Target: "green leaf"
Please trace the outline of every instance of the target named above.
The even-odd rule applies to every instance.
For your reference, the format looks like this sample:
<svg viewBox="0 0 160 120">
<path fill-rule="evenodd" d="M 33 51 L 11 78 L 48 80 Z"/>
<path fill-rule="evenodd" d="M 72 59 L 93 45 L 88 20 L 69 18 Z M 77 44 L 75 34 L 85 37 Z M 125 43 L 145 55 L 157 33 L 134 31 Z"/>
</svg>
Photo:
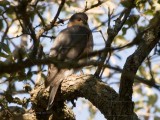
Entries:
<svg viewBox="0 0 160 120">
<path fill-rule="evenodd" d="M 127 20 L 125 24 L 126 24 L 130 27 L 137 23 L 140 17 L 139 15 L 131 15 L 128 20 Z"/>
<path fill-rule="evenodd" d="M 9 6 L 9 9 L 7 9 L 6 13 L 8 16 L 9 17 L 13 19 L 17 18 L 16 17 L 14 10 L 14 7 L 13 6 Z"/>
<path fill-rule="evenodd" d="M 146 11 L 145 10 L 144 14 L 149 15 L 153 15 L 154 11 L 151 9 L 150 9 Z"/>
<path fill-rule="evenodd" d="M 139 69 L 140 74 L 144 77 L 146 77 L 147 74 L 145 68 L 142 66 L 140 66 Z"/>
<path fill-rule="evenodd" d="M 6 54 L 1 52 L 0 54 L 0 58 L 1 57 L 7 58 L 9 56 L 7 55 Z"/>
<path fill-rule="evenodd" d="M 13 98 L 11 94 L 12 93 L 8 93 L 10 92 L 8 91 L 5 92 L 5 96 L 6 100 L 10 103 L 13 102 Z"/>
<path fill-rule="evenodd" d="M 155 115 L 154 120 L 160 120 L 160 117 L 156 116 Z"/>
<path fill-rule="evenodd" d="M 0 43 L 0 48 L 4 50 L 5 52 L 9 54 L 10 53 L 11 53 L 9 46 L 1 42 Z"/>
<path fill-rule="evenodd" d="M 1 1 L 0 2 L 0 6 L 1 6 L 5 8 L 6 8 L 7 5 L 11 5 L 9 4 L 11 3 L 5 0 Z"/>
<path fill-rule="evenodd" d="M 127 0 L 123 0 L 122 2 L 121 0 L 121 5 L 127 8 L 131 7 L 134 3 Z"/>
<path fill-rule="evenodd" d="M 136 111 L 143 109 L 143 107 L 139 107 L 139 106 L 135 108 L 135 112 Z"/>
<path fill-rule="evenodd" d="M 129 28 L 123 27 L 122 30 L 123 34 L 122 32 L 122 35 L 125 35 L 128 29 Z"/>
<path fill-rule="evenodd" d="M 156 94 L 154 95 L 149 96 L 149 100 L 148 103 L 150 105 L 154 105 L 157 100 L 158 100 L 158 96 Z"/>
<path fill-rule="evenodd" d="M 65 4 L 70 7 L 73 2 L 71 1 L 66 1 L 66 3 Z"/>
</svg>

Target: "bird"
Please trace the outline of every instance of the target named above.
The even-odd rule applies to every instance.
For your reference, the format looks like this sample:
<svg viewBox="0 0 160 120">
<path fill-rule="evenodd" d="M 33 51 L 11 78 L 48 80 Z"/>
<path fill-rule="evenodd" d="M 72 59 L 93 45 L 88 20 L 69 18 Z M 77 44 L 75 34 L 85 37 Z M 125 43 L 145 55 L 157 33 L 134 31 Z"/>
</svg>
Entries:
<svg viewBox="0 0 160 120">
<path fill-rule="evenodd" d="M 53 45 L 50 50 L 49 56 L 52 57 L 57 58 L 55 59 L 59 60 L 59 65 L 61 61 L 74 61 L 74 60 L 78 61 L 78 63 L 82 62 L 87 61 L 88 58 L 86 58 L 82 60 L 78 60 L 82 55 L 90 53 L 93 51 L 93 38 L 92 33 L 89 27 L 88 22 L 88 16 L 83 12 L 78 12 L 80 13 L 76 13 L 71 16 L 68 23 L 67 28 L 63 29 L 54 40 Z M 61 69 L 56 67 L 54 64 L 50 64 L 48 67 L 48 73 L 47 78 L 45 82 L 45 86 L 47 87 L 50 86 L 50 90 L 49 99 L 48 105 L 46 110 L 48 110 L 52 108 L 55 96 L 60 85 L 63 79 L 68 76 L 72 74 L 76 71 L 78 71 L 76 69 L 62 68 Z"/>
</svg>

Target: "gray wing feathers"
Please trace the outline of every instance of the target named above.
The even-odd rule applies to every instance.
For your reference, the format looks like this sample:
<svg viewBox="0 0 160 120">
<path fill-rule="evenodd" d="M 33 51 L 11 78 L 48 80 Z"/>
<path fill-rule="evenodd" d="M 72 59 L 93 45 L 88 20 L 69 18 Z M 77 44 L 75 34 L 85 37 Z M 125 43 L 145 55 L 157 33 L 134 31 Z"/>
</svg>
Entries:
<svg viewBox="0 0 160 120">
<path fill-rule="evenodd" d="M 56 57 L 60 60 L 62 60 L 67 59 L 72 60 L 76 59 L 79 55 L 83 53 L 85 47 L 86 47 L 89 37 L 91 33 L 91 32 L 88 28 L 79 26 L 72 26 L 74 27 L 70 27 L 66 29 L 62 30 L 55 40 L 52 48 L 51 49 L 50 56 L 52 56 Z"/>
<path fill-rule="evenodd" d="M 61 31 L 59 35 L 57 36 L 55 40 L 52 49 L 51 47 L 50 55 L 51 57 L 55 57 L 59 60 L 74 60 L 78 59 L 79 56 L 85 52 L 89 48 L 87 48 L 90 43 L 91 45 L 93 41 L 91 39 L 91 41 L 88 45 L 88 40 L 91 35 L 91 31 L 88 28 L 79 26 L 74 26 L 65 29 Z M 53 105 L 54 99 L 57 91 L 61 83 L 65 76 L 65 71 L 69 70 L 67 69 L 59 69 L 54 66 L 55 65 L 51 65 L 53 64 L 49 65 L 48 74 L 46 84 L 46 86 L 51 86 L 51 91 L 50 95 L 49 102 L 47 109 L 50 109 Z M 91 48 L 92 50 L 92 47 Z"/>
<path fill-rule="evenodd" d="M 50 86 L 51 88 L 50 87 L 51 90 L 49 98 L 48 107 L 47 105 L 47 110 L 48 110 L 53 106 L 53 102 L 58 89 L 62 81 L 65 77 L 65 73 L 64 75 L 65 71 L 67 71 L 67 69 L 62 69 L 59 71 L 55 74 L 54 74 L 53 78 L 51 78 Z"/>
<path fill-rule="evenodd" d="M 48 105 L 46 110 L 48 110 L 53 106 L 53 102 L 57 91 L 59 86 L 60 85 L 52 87 L 51 86 L 51 90 L 49 98 Z M 60 84 L 60 83 L 59 82 L 59 84 Z"/>
</svg>

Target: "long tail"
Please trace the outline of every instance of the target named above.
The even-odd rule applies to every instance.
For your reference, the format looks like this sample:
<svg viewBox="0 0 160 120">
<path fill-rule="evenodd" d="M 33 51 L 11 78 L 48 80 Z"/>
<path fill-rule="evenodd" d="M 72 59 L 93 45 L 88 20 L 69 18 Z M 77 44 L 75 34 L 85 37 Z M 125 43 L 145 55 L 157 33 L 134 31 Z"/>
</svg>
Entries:
<svg viewBox="0 0 160 120">
<path fill-rule="evenodd" d="M 54 76 L 53 78 L 49 77 L 48 76 L 49 80 L 48 78 L 49 85 L 51 88 L 50 97 L 49 95 L 49 100 L 47 108 L 48 111 L 53 105 L 54 99 L 56 95 L 58 89 L 61 83 L 65 77 L 70 75 L 75 71 L 71 69 L 71 70 L 66 69 L 62 69 L 56 73 L 55 71 L 53 75 L 53 72 L 51 71 L 55 69 L 53 69 L 51 70 L 49 71 L 52 72 L 52 74 L 49 75 L 51 76 L 55 75 Z"/>
<path fill-rule="evenodd" d="M 59 81 L 59 85 L 54 86 L 52 87 L 51 85 L 51 90 L 49 98 L 48 105 L 46 110 L 48 110 L 52 108 L 55 96 L 59 87 L 60 83 Z"/>
<path fill-rule="evenodd" d="M 66 70 L 60 70 L 62 71 L 58 71 L 60 72 L 56 74 L 56 78 L 55 76 L 54 78 L 50 84 L 51 89 L 49 90 L 51 90 L 48 103 L 47 110 L 49 110 L 53 105 L 54 99 L 56 95 L 58 89 L 61 83 L 64 78 L 64 71 Z"/>
</svg>

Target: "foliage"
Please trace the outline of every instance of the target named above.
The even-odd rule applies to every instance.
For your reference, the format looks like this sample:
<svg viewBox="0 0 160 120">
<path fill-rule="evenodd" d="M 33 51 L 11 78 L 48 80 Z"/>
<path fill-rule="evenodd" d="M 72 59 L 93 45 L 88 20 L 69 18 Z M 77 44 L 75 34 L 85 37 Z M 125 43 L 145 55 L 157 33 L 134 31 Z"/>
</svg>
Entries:
<svg viewBox="0 0 160 120">
<path fill-rule="evenodd" d="M 105 68 L 102 77 L 104 81 L 115 89 L 117 89 L 120 82 L 120 77 L 122 69 L 127 57 L 136 49 L 140 42 L 143 42 L 142 37 L 144 36 L 138 36 L 146 30 L 148 25 L 152 25 L 153 21 L 150 20 L 157 14 L 157 12 L 160 8 L 159 0 L 135 0 L 135 4 L 125 0 L 112 0 L 110 1 L 104 0 L 100 2 L 93 0 L 82 1 L 80 0 L 66 0 L 64 5 L 55 21 L 54 20 L 61 2 L 60 0 L 51 0 L 53 1 L 45 0 L 7 0 L 5 1 L 0 1 L 0 36 L 1 34 L 0 43 L 0 65 L 15 63 L 19 63 L 28 59 L 32 61 L 34 59 L 42 59 L 47 58 L 51 46 L 55 38 L 59 31 L 66 27 L 68 18 L 74 13 L 77 12 L 85 11 L 89 17 L 89 24 L 94 36 L 94 50 L 100 50 L 105 47 L 105 42 L 109 35 L 106 29 L 112 28 L 116 26 L 117 19 L 123 11 L 123 9 L 130 7 L 134 4 L 135 8 L 131 12 L 129 16 L 116 37 L 115 37 L 111 48 L 116 49 L 110 52 L 105 63 L 112 66 L 112 68 Z M 133 88 L 134 91 L 133 95 L 133 99 L 135 102 L 135 112 L 143 119 L 159 119 L 158 113 L 160 112 L 160 109 L 158 104 L 160 87 L 159 74 L 159 65 L 160 43 L 158 43 L 138 70 L 137 75 L 138 76 L 135 80 Z M 7 73 L 0 74 L 0 94 L 1 92 L 0 101 L 1 109 L 7 109 L 9 105 L 19 105 L 25 108 L 29 108 L 30 104 L 29 91 L 34 88 L 35 84 L 41 79 L 42 82 L 45 79 L 47 71 L 47 64 L 42 64 L 44 65 L 30 66 L 14 72 L 14 68 L 7 68 L 9 69 L 13 69 L 11 73 Z M 96 67 L 93 66 L 84 68 L 84 73 L 89 73 L 94 74 L 96 70 Z M 90 120 L 94 119 L 96 112 L 95 108 L 91 107 L 89 102 Z M 100 56 L 96 55 L 91 59 L 95 60 L 99 60 Z M 138 79 L 138 77 L 148 82 L 147 84 Z M 121 70 L 111 69 L 113 68 L 118 68 Z M 114 14 L 108 15 L 109 12 Z"/>
</svg>

